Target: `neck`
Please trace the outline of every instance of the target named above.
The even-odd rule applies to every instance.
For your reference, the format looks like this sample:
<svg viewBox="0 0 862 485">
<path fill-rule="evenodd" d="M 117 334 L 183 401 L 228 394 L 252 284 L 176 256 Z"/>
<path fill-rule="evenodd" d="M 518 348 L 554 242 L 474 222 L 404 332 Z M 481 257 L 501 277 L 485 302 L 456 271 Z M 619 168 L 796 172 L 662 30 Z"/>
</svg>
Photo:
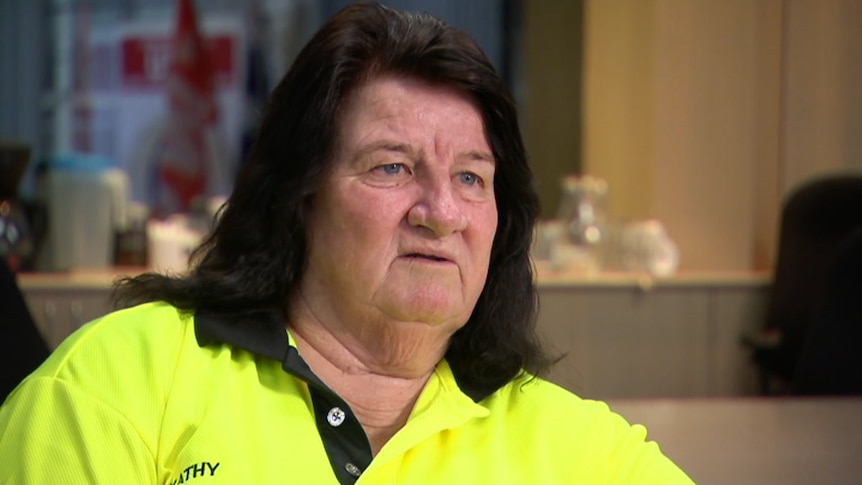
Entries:
<svg viewBox="0 0 862 485">
<path fill-rule="evenodd" d="M 404 425 L 433 369 L 424 374 L 407 377 L 393 376 L 372 371 L 357 363 L 344 366 L 344 356 L 330 350 L 324 351 L 312 341 L 306 339 L 303 333 L 294 329 L 293 334 L 302 357 L 317 376 L 347 402 L 367 434 L 375 455 L 390 438 Z"/>
<path fill-rule="evenodd" d="M 445 352 L 448 337 L 442 338 L 424 325 L 399 322 L 363 327 L 378 330 L 355 335 L 346 327 L 325 323 L 302 301 L 297 301 L 289 324 L 301 355 L 316 375 L 348 403 L 369 437 L 374 455 L 405 424 L 425 384 Z"/>
</svg>

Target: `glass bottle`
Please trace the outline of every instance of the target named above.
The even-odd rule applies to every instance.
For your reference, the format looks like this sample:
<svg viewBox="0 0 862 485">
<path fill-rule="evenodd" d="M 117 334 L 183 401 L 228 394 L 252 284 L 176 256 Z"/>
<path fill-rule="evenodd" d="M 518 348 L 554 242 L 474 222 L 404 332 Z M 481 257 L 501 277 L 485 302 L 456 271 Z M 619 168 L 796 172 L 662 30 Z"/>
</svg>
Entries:
<svg viewBox="0 0 862 485">
<path fill-rule="evenodd" d="M 562 195 L 556 218 L 565 222 L 567 245 L 564 249 L 565 255 L 560 257 L 566 259 L 565 264 L 578 270 L 590 272 L 598 271 L 601 265 L 600 248 L 606 236 L 606 207 L 608 191 L 608 184 L 602 179 L 587 175 L 568 175 L 562 179 Z"/>
</svg>

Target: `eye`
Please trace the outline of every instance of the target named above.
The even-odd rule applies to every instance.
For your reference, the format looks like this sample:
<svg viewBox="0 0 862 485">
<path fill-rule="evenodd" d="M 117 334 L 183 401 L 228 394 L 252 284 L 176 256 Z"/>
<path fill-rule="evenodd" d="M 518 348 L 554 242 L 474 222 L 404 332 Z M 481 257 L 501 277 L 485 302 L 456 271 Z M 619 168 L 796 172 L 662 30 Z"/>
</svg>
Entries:
<svg viewBox="0 0 862 485">
<path fill-rule="evenodd" d="M 466 185 L 471 185 L 481 184 L 481 178 L 474 173 L 468 172 L 463 172 L 459 174 L 459 180 Z"/>
<path fill-rule="evenodd" d="M 399 186 L 405 183 L 411 179 L 413 174 L 411 167 L 408 163 L 395 162 L 389 163 L 378 163 L 370 166 L 373 167 L 364 174 L 363 180 L 370 185 L 381 187 L 390 187 Z"/>
<path fill-rule="evenodd" d="M 389 175 L 397 175 L 405 170 L 404 164 L 398 163 L 392 163 L 388 164 L 382 165 L 376 168 Z"/>
</svg>

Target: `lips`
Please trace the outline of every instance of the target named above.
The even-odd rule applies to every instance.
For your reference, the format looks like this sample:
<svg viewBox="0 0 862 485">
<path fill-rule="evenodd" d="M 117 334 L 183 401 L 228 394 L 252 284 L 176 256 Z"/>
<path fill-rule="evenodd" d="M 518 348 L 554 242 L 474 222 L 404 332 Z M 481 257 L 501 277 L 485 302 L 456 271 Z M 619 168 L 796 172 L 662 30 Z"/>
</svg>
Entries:
<svg viewBox="0 0 862 485">
<path fill-rule="evenodd" d="M 404 255 L 409 258 L 426 259 L 431 261 L 440 262 L 449 262 L 450 260 L 440 257 L 436 256 L 417 253 L 412 253 Z"/>
<path fill-rule="evenodd" d="M 454 262 L 455 260 L 454 256 L 445 251 L 426 249 L 420 249 L 416 250 L 410 250 L 402 253 L 402 257 L 413 259 L 423 260 L 435 262 Z"/>
</svg>

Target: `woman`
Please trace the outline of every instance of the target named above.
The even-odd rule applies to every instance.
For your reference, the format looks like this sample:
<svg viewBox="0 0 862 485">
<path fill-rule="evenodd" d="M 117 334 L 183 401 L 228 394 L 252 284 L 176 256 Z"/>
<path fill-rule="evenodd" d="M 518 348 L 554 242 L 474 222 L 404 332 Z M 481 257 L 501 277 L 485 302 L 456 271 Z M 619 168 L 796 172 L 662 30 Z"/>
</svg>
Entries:
<svg viewBox="0 0 862 485">
<path fill-rule="evenodd" d="M 272 96 L 259 137 L 212 235 L 193 256 L 193 271 L 183 278 L 148 274 L 125 281 L 118 289 L 120 301 L 139 305 L 105 317 L 76 333 L 13 395 L 0 414 L 0 460 L 4 465 L 0 478 L 29 483 L 67 482 L 182 483 L 196 478 L 214 483 L 691 483 L 654 443 L 645 443 L 643 427 L 631 426 L 601 403 L 585 401 L 535 376 L 549 364 L 534 332 L 536 297 L 528 252 L 538 204 L 509 92 L 480 49 L 464 34 L 428 16 L 404 14 L 378 5 L 356 5 L 339 12 L 306 46 Z"/>
</svg>

